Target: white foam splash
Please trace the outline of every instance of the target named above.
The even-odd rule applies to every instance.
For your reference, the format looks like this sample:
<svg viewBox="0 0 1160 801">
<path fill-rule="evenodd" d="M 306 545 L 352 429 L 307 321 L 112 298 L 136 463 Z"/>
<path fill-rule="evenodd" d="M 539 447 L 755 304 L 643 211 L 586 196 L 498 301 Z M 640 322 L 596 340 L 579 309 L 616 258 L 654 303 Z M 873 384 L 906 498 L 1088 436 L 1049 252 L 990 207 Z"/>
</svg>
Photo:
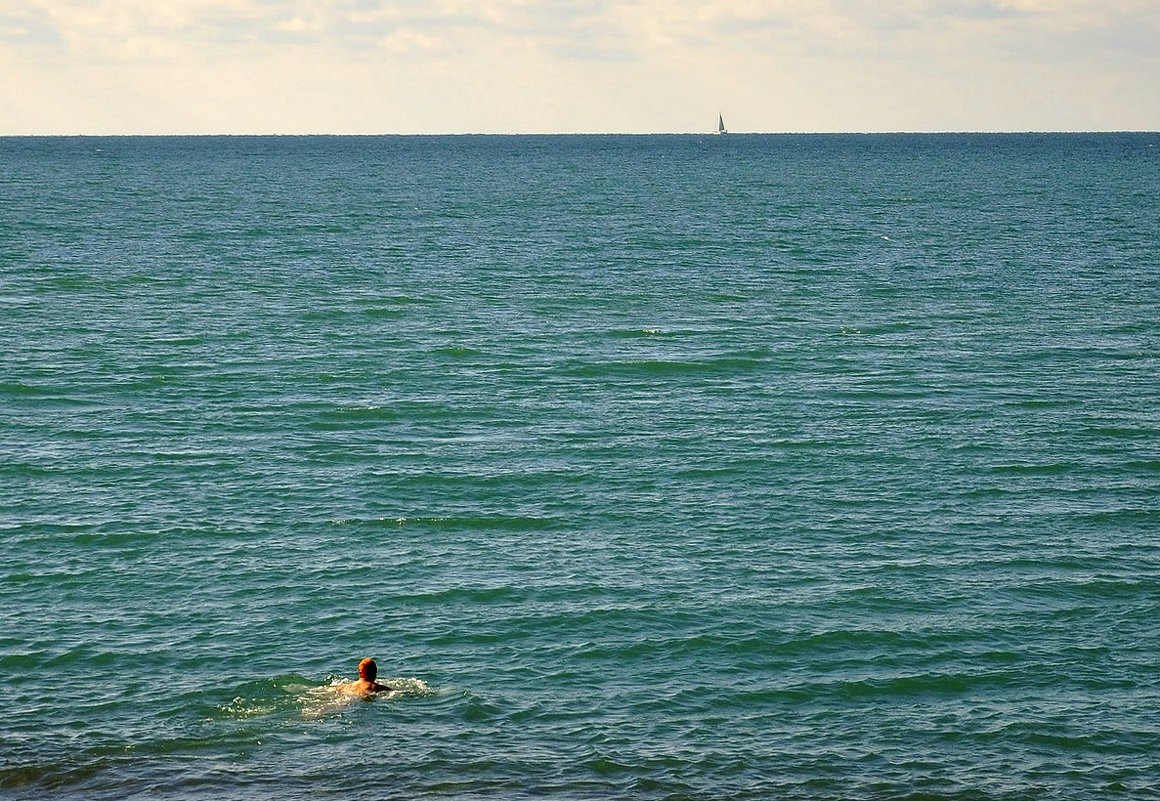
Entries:
<svg viewBox="0 0 1160 801">
<path fill-rule="evenodd" d="M 391 690 L 373 695 L 364 695 L 343 690 L 350 682 L 342 677 L 331 677 L 330 683 L 324 686 L 308 688 L 299 697 L 302 704 L 302 716 L 306 719 L 317 719 L 339 714 L 356 703 L 375 700 L 391 700 L 408 697 L 417 697 L 431 694 L 435 691 L 421 679 L 400 677 L 382 680 Z"/>
</svg>

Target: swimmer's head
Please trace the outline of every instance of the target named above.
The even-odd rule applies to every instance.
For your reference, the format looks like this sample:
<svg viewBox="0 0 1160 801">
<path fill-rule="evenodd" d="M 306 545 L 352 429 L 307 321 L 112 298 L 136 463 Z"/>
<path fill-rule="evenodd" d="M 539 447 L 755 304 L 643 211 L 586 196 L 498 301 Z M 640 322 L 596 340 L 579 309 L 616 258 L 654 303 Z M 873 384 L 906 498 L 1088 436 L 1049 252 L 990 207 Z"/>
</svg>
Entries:
<svg viewBox="0 0 1160 801">
<path fill-rule="evenodd" d="M 372 658 L 366 658 L 359 662 L 358 669 L 360 679 L 373 682 L 377 675 L 377 666 L 375 662 Z"/>
</svg>

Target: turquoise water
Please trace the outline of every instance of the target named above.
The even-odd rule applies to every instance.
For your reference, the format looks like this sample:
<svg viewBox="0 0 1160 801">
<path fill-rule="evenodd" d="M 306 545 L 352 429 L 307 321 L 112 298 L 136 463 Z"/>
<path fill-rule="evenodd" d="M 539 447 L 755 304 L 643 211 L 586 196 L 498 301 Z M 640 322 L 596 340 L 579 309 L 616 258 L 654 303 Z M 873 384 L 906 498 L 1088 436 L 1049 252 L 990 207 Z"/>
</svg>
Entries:
<svg viewBox="0 0 1160 801">
<path fill-rule="evenodd" d="M 1160 796 L 1160 134 L 1054 135 L 0 139 L 0 677 L 0 798 L 1074 799 Z M 369 655 L 400 691 L 371 702 L 345 701 L 330 687 Z"/>
</svg>

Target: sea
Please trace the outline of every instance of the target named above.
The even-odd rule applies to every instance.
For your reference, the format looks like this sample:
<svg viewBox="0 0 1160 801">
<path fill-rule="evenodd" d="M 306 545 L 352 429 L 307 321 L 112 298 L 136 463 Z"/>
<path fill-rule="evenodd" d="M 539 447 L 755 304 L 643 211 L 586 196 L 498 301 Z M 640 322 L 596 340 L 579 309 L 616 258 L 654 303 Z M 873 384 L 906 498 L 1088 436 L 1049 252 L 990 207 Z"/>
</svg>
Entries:
<svg viewBox="0 0 1160 801">
<path fill-rule="evenodd" d="M 981 801 L 1160 797 L 1160 133 L 1065 134 L 98 137 L 0 137 L 0 799 L 533 799 Z M 369 700 L 340 691 L 368 656 L 392 690 Z"/>
</svg>

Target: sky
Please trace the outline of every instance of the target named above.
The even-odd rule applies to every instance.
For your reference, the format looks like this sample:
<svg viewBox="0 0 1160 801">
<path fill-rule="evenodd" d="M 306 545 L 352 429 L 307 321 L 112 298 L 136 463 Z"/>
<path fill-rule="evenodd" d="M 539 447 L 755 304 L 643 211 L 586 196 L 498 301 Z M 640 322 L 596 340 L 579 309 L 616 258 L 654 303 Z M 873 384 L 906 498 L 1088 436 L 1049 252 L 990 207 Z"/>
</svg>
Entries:
<svg viewBox="0 0 1160 801">
<path fill-rule="evenodd" d="M 677 133 L 711 131 L 720 112 L 732 131 L 788 132 L 1160 130 L 1160 0 L 0 0 L 0 134 L 79 134 Z"/>
</svg>

